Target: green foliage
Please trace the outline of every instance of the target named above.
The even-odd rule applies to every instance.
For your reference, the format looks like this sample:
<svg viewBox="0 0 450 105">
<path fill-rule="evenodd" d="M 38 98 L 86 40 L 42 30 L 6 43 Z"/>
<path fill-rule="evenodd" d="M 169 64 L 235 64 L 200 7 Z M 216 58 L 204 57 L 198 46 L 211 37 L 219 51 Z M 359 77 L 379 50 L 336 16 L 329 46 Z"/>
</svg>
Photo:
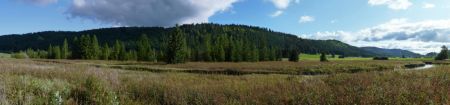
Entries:
<svg viewBox="0 0 450 105">
<path fill-rule="evenodd" d="M 77 38 L 74 39 L 74 43 L 73 50 L 74 51 L 73 56 L 74 59 L 91 59 L 89 60 L 99 59 L 100 57 L 101 50 L 96 36 L 94 34 L 93 36 L 89 35 L 82 35 L 79 39 Z"/>
<path fill-rule="evenodd" d="M 142 61 L 155 61 L 155 55 L 154 51 L 153 51 L 148 38 L 147 35 L 142 35 L 140 39 L 137 42 L 137 60 Z"/>
<path fill-rule="evenodd" d="M 15 53 L 11 55 L 12 58 L 21 59 L 23 59 L 28 58 L 27 54 L 24 52 L 18 52 L 20 53 Z"/>
<path fill-rule="evenodd" d="M 71 93 L 71 97 L 74 97 L 76 102 L 78 102 L 82 104 L 91 105 L 119 105 L 119 103 L 116 94 L 109 89 L 104 82 L 99 79 L 92 76 L 89 76 L 82 85 L 82 87 L 78 87 L 72 90 Z"/>
<path fill-rule="evenodd" d="M 69 47 L 67 39 L 64 39 L 63 45 L 61 49 L 61 59 L 67 59 L 71 56 L 70 55 Z"/>
<path fill-rule="evenodd" d="M 322 62 L 328 62 L 328 60 L 325 53 L 321 53 L 320 60 Z"/>
<path fill-rule="evenodd" d="M 300 58 L 299 59 L 299 54 L 297 50 L 293 50 L 290 52 L 289 61 L 294 62 L 298 62 Z"/>
<path fill-rule="evenodd" d="M 444 60 L 448 59 L 448 52 L 449 54 L 448 49 L 446 46 L 442 46 L 442 50 L 441 51 L 435 58 L 435 60 Z"/>
<path fill-rule="evenodd" d="M 185 33 L 177 26 L 175 30 L 169 35 L 168 42 L 167 41 L 168 48 L 166 54 L 166 63 L 170 64 L 185 63 L 186 61 L 186 54 L 187 56 L 186 47 L 186 42 Z"/>
<path fill-rule="evenodd" d="M 102 48 L 101 59 L 104 60 L 109 60 L 111 56 L 111 52 L 112 53 L 110 48 L 108 44 L 106 42 Z"/>
</svg>

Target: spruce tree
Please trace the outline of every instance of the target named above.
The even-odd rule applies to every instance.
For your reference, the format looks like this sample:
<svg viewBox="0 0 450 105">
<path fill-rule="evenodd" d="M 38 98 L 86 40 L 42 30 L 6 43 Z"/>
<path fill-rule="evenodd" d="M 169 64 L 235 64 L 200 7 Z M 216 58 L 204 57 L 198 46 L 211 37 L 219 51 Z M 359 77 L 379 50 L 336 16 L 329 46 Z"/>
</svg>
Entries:
<svg viewBox="0 0 450 105">
<path fill-rule="evenodd" d="M 204 57 L 204 61 L 213 61 L 212 52 L 210 37 L 211 37 L 210 35 L 206 35 L 205 39 L 204 37 L 204 43 L 203 41 L 205 51 L 204 51 L 203 55 L 204 53 L 203 59 Z"/>
<path fill-rule="evenodd" d="M 91 59 L 95 60 L 100 58 L 101 51 L 99 43 L 97 38 L 96 35 L 93 35 L 91 39 L 91 43 L 90 46 L 92 46 L 91 52 L 89 53 L 92 53 L 90 59 Z"/>
<path fill-rule="evenodd" d="M 448 48 L 446 46 L 442 46 L 442 50 L 441 51 L 435 58 L 435 60 L 444 60 L 448 59 Z"/>
<path fill-rule="evenodd" d="M 289 61 L 294 62 L 298 62 L 299 60 L 299 52 L 296 50 L 291 50 L 289 56 Z"/>
<path fill-rule="evenodd" d="M 54 55 L 53 50 L 54 52 L 53 48 L 54 47 L 50 44 L 47 50 L 48 53 L 47 58 L 50 59 L 54 59 Z"/>
<path fill-rule="evenodd" d="M 68 59 L 70 55 L 70 53 L 67 39 L 65 39 L 63 43 L 63 45 L 61 49 L 61 59 Z"/>
<path fill-rule="evenodd" d="M 108 44 L 109 43 L 105 43 L 103 47 L 102 46 L 102 50 L 101 59 L 104 60 L 109 60 L 111 54 L 111 50 Z"/>
<path fill-rule="evenodd" d="M 320 60 L 322 62 L 328 62 L 327 58 L 325 53 L 321 53 Z"/>
<path fill-rule="evenodd" d="M 186 41 L 184 33 L 181 29 L 177 26 L 169 36 L 167 44 L 168 46 L 166 53 L 166 63 L 171 64 L 185 63 L 186 59 L 185 56 L 186 58 Z"/>
<path fill-rule="evenodd" d="M 75 37 L 72 42 L 71 52 L 72 50 L 71 58 L 74 59 L 79 59 L 83 58 L 81 56 L 82 51 L 81 50 L 81 46 L 80 41 L 78 37 Z"/>
<path fill-rule="evenodd" d="M 61 50 L 60 46 L 54 46 L 52 49 L 52 55 L 53 53 L 52 59 L 61 59 Z"/>
<path fill-rule="evenodd" d="M 140 61 L 151 61 L 155 58 L 152 56 L 154 56 L 151 49 L 151 44 L 150 46 L 149 40 L 147 36 L 148 35 L 142 35 L 138 41 L 137 44 L 137 57 L 138 55 L 137 60 Z"/>
</svg>

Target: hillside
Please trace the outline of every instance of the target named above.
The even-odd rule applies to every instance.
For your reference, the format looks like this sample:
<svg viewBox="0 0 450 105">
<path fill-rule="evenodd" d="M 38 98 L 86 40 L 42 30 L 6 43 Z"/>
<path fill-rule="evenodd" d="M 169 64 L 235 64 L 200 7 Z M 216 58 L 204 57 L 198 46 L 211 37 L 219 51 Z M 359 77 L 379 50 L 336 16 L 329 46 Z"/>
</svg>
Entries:
<svg viewBox="0 0 450 105">
<path fill-rule="evenodd" d="M 331 53 L 348 56 L 373 56 L 374 53 L 334 40 L 313 40 L 300 38 L 294 35 L 279 32 L 275 32 L 269 29 L 257 27 L 241 25 L 230 25 L 208 24 L 197 24 L 195 25 L 184 25 L 179 27 L 187 34 L 187 43 L 189 48 L 196 48 L 206 39 L 217 39 L 218 36 L 226 36 L 238 42 L 244 42 L 243 45 L 257 45 L 258 48 L 267 47 L 274 47 L 283 50 L 283 55 L 287 51 L 291 49 L 297 49 L 304 53 L 314 54 L 322 52 Z M 11 52 L 25 50 L 29 48 L 38 49 L 47 49 L 50 44 L 55 45 L 61 45 L 64 39 L 73 40 L 73 38 L 83 35 L 96 35 L 100 43 L 108 43 L 111 45 L 116 40 L 120 40 L 125 42 L 127 46 L 135 46 L 134 41 L 144 34 L 150 38 L 152 45 L 156 50 L 160 49 L 161 44 L 164 39 L 164 35 L 167 35 L 174 28 L 148 27 L 121 27 L 117 28 L 112 28 L 96 29 L 76 32 L 64 31 L 50 31 L 24 34 L 6 35 L 0 36 L 0 52 Z"/>
<path fill-rule="evenodd" d="M 365 50 L 376 54 L 380 56 L 393 57 L 422 57 L 422 55 L 420 54 L 415 53 L 410 51 L 398 49 L 386 49 L 374 47 L 360 47 Z"/>
</svg>

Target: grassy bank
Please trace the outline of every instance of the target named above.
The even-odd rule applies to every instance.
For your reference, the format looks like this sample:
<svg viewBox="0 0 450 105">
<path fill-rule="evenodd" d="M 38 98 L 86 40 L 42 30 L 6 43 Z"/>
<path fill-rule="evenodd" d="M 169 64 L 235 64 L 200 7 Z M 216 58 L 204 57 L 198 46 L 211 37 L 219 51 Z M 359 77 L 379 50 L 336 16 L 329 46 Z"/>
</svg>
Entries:
<svg viewBox="0 0 450 105">
<path fill-rule="evenodd" d="M 170 104 L 192 105 L 203 104 L 329 104 L 449 104 L 450 73 L 448 66 L 439 66 L 430 70 L 417 71 L 395 70 L 388 70 L 380 72 L 338 73 L 316 76 L 268 74 L 237 75 L 225 75 L 167 72 L 160 73 L 109 68 L 97 65 L 123 65 L 146 66 L 142 63 L 130 62 L 118 62 L 88 61 L 84 62 L 72 61 L 50 61 L 12 60 L 0 60 L 0 80 L 0 103 L 5 104 L 66 104 L 70 105 L 77 104 L 93 104 L 108 105 L 123 104 L 127 105 Z M 323 64 L 316 62 L 293 63 L 287 62 L 241 63 L 191 63 L 179 65 L 164 65 L 154 64 L 149 66 L 162 68 L 189 69 L 204 67 L 210 70 L 233 67 L 240 70 L 256 70 L 264 68 L 281 71 L 285 67 L 290 65 L 294 68 L 299 67 L 327 67 L 331 70 L 339 65 L 348 65 L 353 64 L 365 67 L 367 62 L 358 64 L 357 62 L 331 62 Z M 401 61 L 381 62 L 375 61 L 371 64 L 393 65 Z"/>
</svg>

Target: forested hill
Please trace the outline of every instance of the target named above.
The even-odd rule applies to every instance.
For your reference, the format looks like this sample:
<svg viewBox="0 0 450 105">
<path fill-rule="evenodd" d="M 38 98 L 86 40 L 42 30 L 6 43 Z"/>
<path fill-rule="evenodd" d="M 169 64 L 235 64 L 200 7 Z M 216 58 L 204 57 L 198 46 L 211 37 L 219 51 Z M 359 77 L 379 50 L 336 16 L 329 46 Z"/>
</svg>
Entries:
<svg viewBox="0 0 450 105">
<path fill-rule="evenodd" d="M 409 51 L 405 50 L 397 49 L 386 49 L 374 47 L 361 47 L 361 49 L 363 49 L 367 51 L 372 52 L 378 55 L 378 56 L 393 57 L 422 57 L 423 55 Z"/>
<path fill-rule="evenodd" d="M 255 47 L 259 49 L 270 48 L 275 48 L 286 51 L 297 49 L 302 53 L 306 53 L 313 54 L 322 52 L 332 54 L 336 54 L 348 56 L 372 56 L 375 54 L 339 41 L 333 40 L 313 40 L 300 38 L 294 35 L 279 32 L 275 32 L 270 29 L 243 25 L 230 25 L 208 24 L 197 24 L 195 25 L 184 25 L 179 27 L 187 34 L 187 44 L 189 48 L 202 49 L 206 43 L 213 45 L 218 44 L 226 44 L 235 43 L 243 46 L 244 47 Z M 89 30 L 76 32 L 62 31 L 52 31 L 32 33 L 17 35 L 6 35 L 0 36 L 0 52 L 11 52 L 25 50 L 29 48 L 38 49 L 47 49 L 50 44 L 55 45 L 60 45 L 63 43 L 64 39 L 73 40 L 74 37 L 78 37 L 82 35 L 96 35 L 100 43 L 109 43 L 111 46 L 114 41 L 119 40 L 124 41 L 126 45 L 131 47 L 135 46 L 135 42 L 140 36 L 144 34 L 148 36 L 154 49 L 160 49 L 161 44 L 165 37 L 164 36 L 169 34 L 174 28 L 150 27 L 122 27 L 118 28 L 109 28 Z M 224 39 L 228 40 L 223 43 L 216 43 L 218 39 Z"/>
</svg>

